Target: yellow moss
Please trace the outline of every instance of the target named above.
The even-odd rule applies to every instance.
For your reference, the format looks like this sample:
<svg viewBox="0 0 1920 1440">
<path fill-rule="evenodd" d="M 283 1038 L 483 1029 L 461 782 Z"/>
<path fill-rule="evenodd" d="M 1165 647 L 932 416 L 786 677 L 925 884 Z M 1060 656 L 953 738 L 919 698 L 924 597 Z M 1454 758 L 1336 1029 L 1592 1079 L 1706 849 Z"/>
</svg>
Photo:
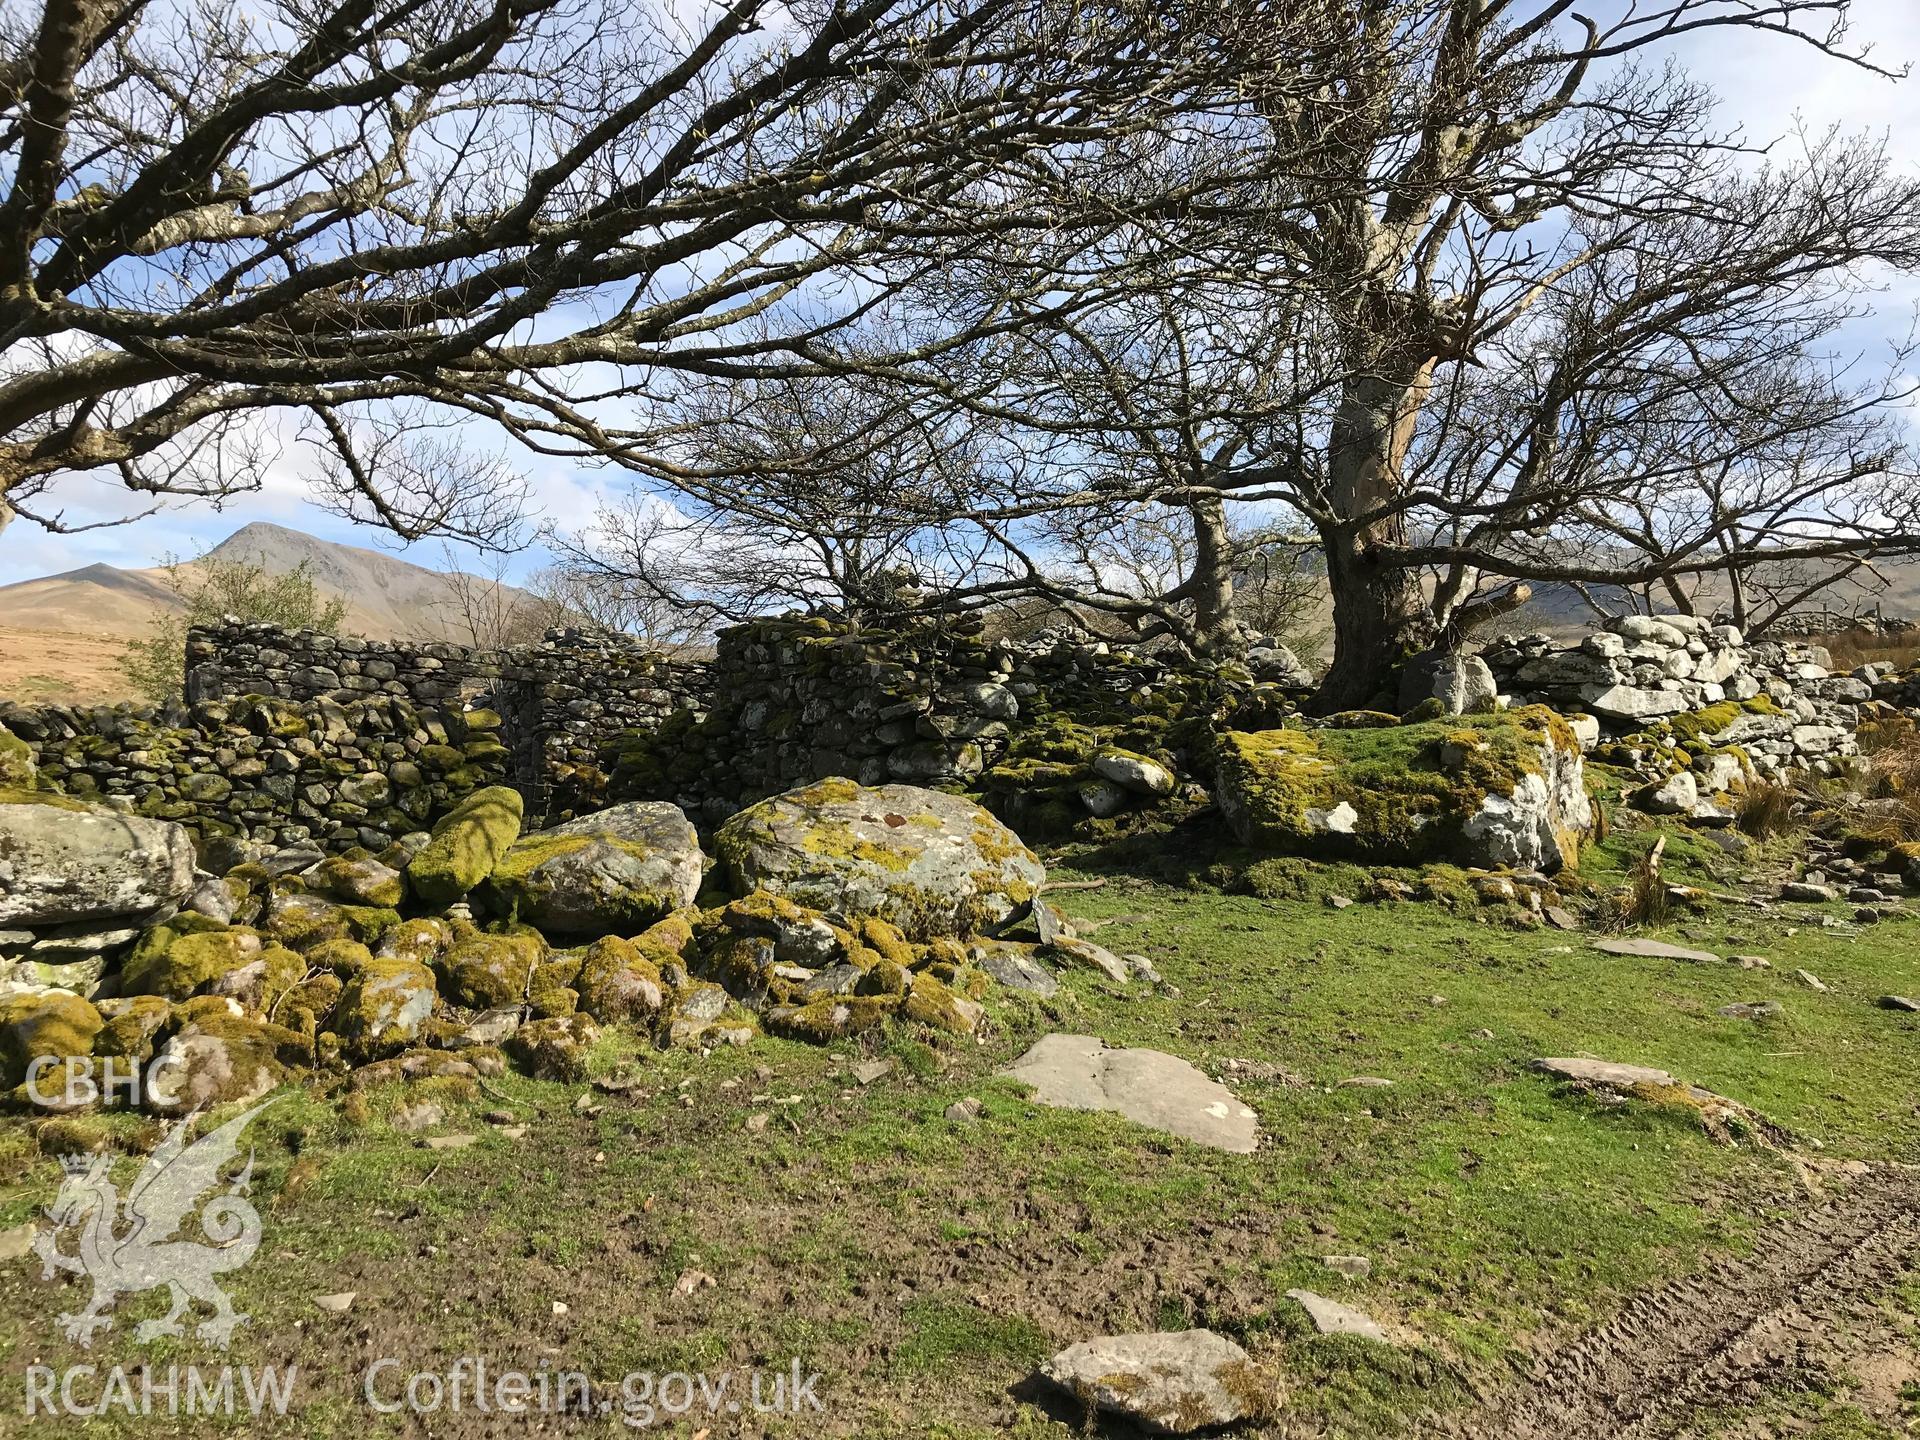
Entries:
<svg viewBox="0 0 1920 1440">
<path fill-rule="evenodd" d="M 886 995 L 824 999 L 791 1012 L 772 1012 L 768 1027 L 787 1037 L 819 1043 L 825 1043 L 878 1028 L 898 1012 L 901 1002 L 896 996 Z"/>
<path fill-rule="evenodd" d="M 857 859 L 891 871 L 902 872 L 909 869 L 915 856 L 907 854 L 902 847 L 882 844 L 859 837 L 849 824 L 834 822 L 809 826 L 802 835 L 799 847 L 808 853 L 837 858 Z"/>
<path fill-rule="evenodd" d="M 246 926 L 181 935 L 164 944 L 156 943 L 138 947 L 123 966 L 122 993 L 162 996 L 182 1001 L 210 983 L 260 957 L 266 948 L 258 932 Z"/>
<path fill-rule="evenodd" d="M 20 805 L 35 804 L 72 812 L 89 813 L 90 807 L 78 801 L 48 791 L 32 790 L 19 787 L 0 787 L 0 805 Z"/>
<path fill-rule="evenodd" d="M 344 937 L 338 937 L 313 946 L 305 952 L 306 959 L 312 966 L 331 971 L 343 979 L 348 978 L 372 962 L 373 955 L 364 943 Z"/>
<path fill-rule="evenodd" d="M 805 806 L 816 807 L 828 804 L 852 801 L 859 798 L 862 788 L 853 780 L 843 777 L 829 777 L 818 781 L 793 795 L 791 799 Z"/>
<path fill-rule="evenodd" d="M 17 995 L 0 998 L 0 1084 L 10 1087 L 22 1083 L 32 1062 L 41 1056 L 62 1059 L 91 1056 L 96 1038 L 105 1022 L 95 1007 L 82 997 L 64 992 Z"/>
</svg>

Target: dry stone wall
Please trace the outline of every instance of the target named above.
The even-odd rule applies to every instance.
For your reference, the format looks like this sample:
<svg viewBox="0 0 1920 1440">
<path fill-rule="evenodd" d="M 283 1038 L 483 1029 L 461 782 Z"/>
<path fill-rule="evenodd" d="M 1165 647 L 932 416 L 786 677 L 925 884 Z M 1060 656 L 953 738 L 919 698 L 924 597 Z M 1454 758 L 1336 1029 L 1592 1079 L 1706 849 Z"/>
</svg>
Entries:
<svg viewBox="0 0 1920 1440">
<path fill-rule="evenodd" d="M 762 619 L 722 633 L 712 660 L 695 664 L 662 657 L 626 637 L 569 629 L 505 650 L 369 642 L 234 622 L 189 634 L 186 706 L 156 709 L 0 706 L 0 723 L 27 743 L 46 783 L 147 815 L 184 821 L 206 840 L 248 845 L 377 846 L 431 824 L 476 787 L 506 782 L 521 791 L 530 822 L 550 823 L 626 800 L 672 800 L 707 825 L 754 801 L 824 776 L 974 789 L 1035 833 L 1127 806 L 1136 791 L 1153 798 L 1210 770 L 1186 749 L 1210 717 L 1248 704 L 1277 724 L 1307 677 L 1284 648 L 1261 645 L 1246 666 L 1194 666 L 1167 655 L 1060 634 L 997 640 L 959 625 L 853 629 L 820 618 Z M 1854 729 L 1877 702 L 1920 707 L 1920 678 L 1876 665 L 1837 675 L 1820 646 L 1790 640 L 1749 644 L 1737 631 L 1684 618 L 1629 617 L 1574 640 L 1537 635 L 1498 640 L 1434 678 L 1434 693 L 1547 704 L 1572 718 L 1585 743 L 1685 730 L 1703 752 L 1733 747 L 1757 770 L 1837 769 L 1855 752 Z M 1132 766 L 1154 783 L 1129 787 L 1099 766 Z"/>
<path fill-rule="evenodd" d="M 1620 616 L 1574 641 L 1538 634 L 1494 642 L 1482 654 L 1501 692 L 1515 703 L 1541 702 L 1571 716 L 1590 716 L 1592 738 L 1629 736 L 1664 725 L 1702 734 L 1714 746 L 1738 745 L 1760 770 L 1810 769 L 1828 774 L 1857 751 L 1854 735 L 1864 706 L 1874 701 L 1901 704 L 1912 681 L 1896 678 L 1890 665 L 1867 665 L 1849 673 L 1834 673 L 1830 654 L 1819 645 L 1789 640 L 1747 641 L 1737 629 L 1687 616 Z"/>
<path fill-rule="evenodd" d="M 500 740 L 508 748 L 503 776 L 523 790 L 533 813 L 561 815 L 580 812 L 606 804 L 607 760 L 624 731 L 652 728 L 679 710 L 701 711 L 707 683 L 703 665 L 674 662 L 623 636 L 569 628 L 552 630 L 538 643 L 495 649 L 473 649 L 445 643 L 376 642 L 234 621 L 189 632 L 185 691 L 190 702 L 259 694 L 297 702 L 351 703 L 382 695 L 451 715 L 477 707 L 503 716 Z"/>
<path fill-rule="evenodd" d="M 1290 652 L 1263 646 L 1249 666 L 1195 667 L 1164 655 L 1057 634 L 995 641 L 950 625 L 852 631 L 813 617 L 756 621 L 723 632 L 707 674 L 707 707 L 678 711 L 657 727 L 636 729 L 624 739 L 612 779 L 615 798 L 669 799 L 709 819 L 815 778 L 839 774 L 868 785 L 976 786 L 1035 728 L 1061 724 L 1110 725 L 1189 711 L 1226 687 L 1293 686 L 1308 678 Z"/>
<path fill-rule="evenodd" d="M 0 706 L 0 723 L 29 747 L 43 786 L 154 818 L 181 821 L 203 842 L 233 855 L 313 841 L 325 848 L 381 847 L 400 835 L 425 828 L 474 789 L 505 779 L 507 752 L 498 739 L 500 719 L 493 711 L 423 709 L 396 695 L 343 703 L 326 698 L 299 702 L 259 696 L 211 700 L 165 709 Z"/>
</svg>

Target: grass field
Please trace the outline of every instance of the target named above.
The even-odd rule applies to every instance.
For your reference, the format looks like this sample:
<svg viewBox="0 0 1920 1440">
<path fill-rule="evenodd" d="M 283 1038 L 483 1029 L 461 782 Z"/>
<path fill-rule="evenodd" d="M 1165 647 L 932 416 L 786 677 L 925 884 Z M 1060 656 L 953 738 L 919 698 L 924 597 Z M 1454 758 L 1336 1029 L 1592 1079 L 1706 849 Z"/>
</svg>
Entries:
<svg viewBox="0 0 1920 1440">
<path fill-rule="evenodd" d="M 941 1050 L 901 1035 L 877 1047 L 895 1067 L 867 1086 L 849 1074 L 856 1052 L 768 1040 L 708 1057 L 637 1051 L 618 1033 L 602 1038 L 595 1071 L 639 1082 L 619 1095 L 507 1076 L 465 1094 L 438 1081 L 360 1092 L 290 1091 L 253 1126 L 263 1249 L 228 1287 L 252 1318 L 228 1359 L 299 1365 L 296 1407 L 284 1422 L 235 1422 L 235 1433 L 426 1434 L 362 1404 L 363 1374 L 381 1356 L 442 1372 L 462 1355 L 589 1374 L 614 1411 L 553 1424 L 582 1433 L 623 1433 L 619 1385 L 628 1372 L 818 1371 L 822 1415 L 658 1418 L 657 1434 L 1068 1436 L 1074 1428 L 1023 1381 L 1052 1349 L 1100 1333 L 1205 1324 L 1238 1338 L 1278 1378 L 1282 1398 L 1267 1436 L 1424 1434 L 1422 1415 L 1460 1413 L 1530 1355 L 1603 1319 L 1631 1293 L 1744 1245 L 1757 1226 L 1806 1204 L 1808 1182 L 1846 1162 L 1920 1159 L 1920 1017 L 1875 1007 L 1879 994 L 1920 990 L 1920 923 L 1823 927 L 1817 913 L 1719 912 L 1669 933 L 1712 949 L 1766 955 L 1771 970 L 1607 957 L 1579 937 L 1491 924 L 1428 904 L 1325 905 L 1316 893 L 1278 902 L 1113 877 L 1103 889 L 1062 897 L 1108 948 L 1150 955 L 1172 988 L 1119 987 L 1077 972 L 1056 1000 L 1002 999 L 990 1041 Z M 1217 1154 L 1105 1116 L 1042 1110 L 993 1073 L 1050 1029 L 1167 1049 L 1215 1072 L 1230 1058 L 1276 1066 L 1266 1082 L 1230 1079 L 1266 1132 L 1255 1156 Z M 26 1260 L 0 1265 L 0 1411 L 16 1417 L 28 1365 L 186 1362 L 195 1351 L 134 1344 L 130 1324 L 165 1307 L 147 1295 L 86 1353 L 61 1338 L 54 1318 L 86 1297 Z M 1740 1100 L 1792 1132 L 1810 1171 L 1779 1150 L 1713 1142 L 1688 1111 L 1598 1104 L 1528 1070 L 1549 1053 L 1649 1063 Z M 1770 1395 L 1787 1433 L 1879 1438 L 1911 1432 L 1919 1371 Z M 29 1219 L 54 1194 L 63 1127 L 0 1129 L 0 1228 Z M 1313 1335 L 1284 1291 L 1297 1285 L 1360 1305 L 1398 1334 L 1399 1347 Z M 477 1135 L 468 1149 L 435 1150 L 387 1125 L 393 1109 L 427 1095 L 449 1110 L 438 1132 Z M 197 1420 L 128 1420 L 58 1421 L 72 1433 L 203 1433 Z M 434 1435 L 534 1434 L 516 1420 L 470 1412 L 435 1416 Z M 1919 1283 L 1888 1300 L 1898 1344 L 1920 1333 Z M 1764 1024 L 1718 1017 L 1722 1004 L 1779 999 L 1787 1013 Z M 1327 1253 L 1368 1255 L 1372 1275 L 1344 1281 L 1320 1262 Z M 92 1121 L 129 1149 L 152 1141 L 142 1120 Z M 944 1112 L 964 1095 L 984 1102 L 978 1122 L 951 1122 Z M 346 1315 L 322 1313 L 315 1295 L 358 1292 Z M 1701 1433 L 1752 1434 L 1734 1417 L 1703 1417 Z M 1803 966 L 1830 987 L 1819 994 L 1794 978 Z"/>
<path fill-rule="evenodd" d="M 137 699 L 137 692 L 118 666 L 126 638 L 95 633 L 30 630 L 0 624 L 0 694 L 25 705 L 53 704 L 98 704 Z"/>
</svg>

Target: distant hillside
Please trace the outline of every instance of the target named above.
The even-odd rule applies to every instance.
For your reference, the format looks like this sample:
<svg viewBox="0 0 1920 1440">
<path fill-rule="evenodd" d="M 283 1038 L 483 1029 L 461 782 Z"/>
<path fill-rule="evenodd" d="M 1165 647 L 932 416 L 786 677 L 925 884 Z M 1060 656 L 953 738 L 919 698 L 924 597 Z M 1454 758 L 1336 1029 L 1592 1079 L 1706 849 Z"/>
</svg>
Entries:
<svg viewBox="0 0 1920 1440">
<path fill-rule="evenodd" d="M 256 563 L 272 573 L 286 573 L 305 561 L 319 589 L 348 603 L 345 631 L 372 639 L 440 640 L 471 644 L 471 635 L 448 575 L 375 550 L 327 541 L 279 525 L 257 522 L 243 527 L 209 552 L 214 557 Z M 11 629 L 128 638 L 144 635 L 157 617 L 180 608 L 162 568 L 124 569 L 98 564 L 68 572 L 0 587 L 0 622 Z M 534 597 L 511 586 L 502 586 L 506 606 L 534 609 Z M 475 580 L 472 584 L 493 591 L 491 582 Z"/>
</svg>

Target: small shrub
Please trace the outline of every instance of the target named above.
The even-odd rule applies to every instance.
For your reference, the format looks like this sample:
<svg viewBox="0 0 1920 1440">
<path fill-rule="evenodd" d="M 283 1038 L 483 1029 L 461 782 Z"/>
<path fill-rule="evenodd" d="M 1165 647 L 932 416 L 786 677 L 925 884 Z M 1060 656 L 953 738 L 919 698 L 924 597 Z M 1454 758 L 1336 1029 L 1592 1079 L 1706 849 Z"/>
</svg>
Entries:
<svg viewBox="0 0 1920 1440">
<path fill-rule="evenodd" d="M 1736 823 L 1741 831 L 1753 838 L 1763 840 L 1789 832 L 1794 828 L 1793 793 L 1788 786 L 1776 780 L 1761 778 L 1752 782 L 1738 798 L 1736 809 Z"/>
<path fill-rule="evenodd" d="M 149 701 L 164 705 L 179 701 L 184 674 L 186 633 L 190 627 L 214 623 L 230 614 L 244 621 L 270 622 L 290 629 L 309 628 L 337 635 L 347 615 L 346 601 L 322 593 L 306 559 L 289 571 L 271 575 L 263 565 L 206 552 L 191 564 L 169 559 L 164 582 L 181 602 L 182 610 L 157 620 L 149 637 L 129 641 L 120 659 L 122 671 Z"/>
<path fill-rule="evenodd" d="M 1627 917 L 1630 924 L 1644 926 L 1661 924 L 1667 917 L 1669 909 L 1669 890 L 1654 852 L 1650 851 L 1634 866 L 1627 905 Z"/>
<path fill-rule="evenodd" d="M 1920 661 L 1920 634 L 1885 634 L 1870 628 L 1859 628 L 1819 638 L 1819 642 L 1828 650 L 1834 671 L 1845 672 L 1869 663 L 1886 662 L 1904 668 Z"/>
</svg>

